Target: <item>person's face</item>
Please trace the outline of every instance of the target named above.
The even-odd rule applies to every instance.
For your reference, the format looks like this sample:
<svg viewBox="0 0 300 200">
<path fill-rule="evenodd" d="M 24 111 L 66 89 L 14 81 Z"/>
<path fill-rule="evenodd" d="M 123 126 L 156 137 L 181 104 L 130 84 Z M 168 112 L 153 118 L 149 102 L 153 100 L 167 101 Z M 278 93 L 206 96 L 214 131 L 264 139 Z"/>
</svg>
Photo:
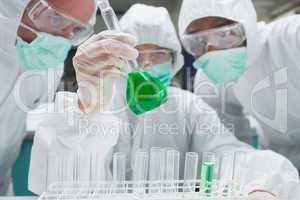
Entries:
<svg viewBox="0 0 300 200">
<path fill-rule="evenodd" d="M 185 29 L 187 34 L 192 34 L 199 33 L 213 29 L 219 28 L 231 25 L 237 24 L 237 22 L 227 19 L 219 17 L 207 17 L 199 19 L 192 21 L 189 26 Z M 203 46 L 193 46 L 193 48 L 192 49 L 195 55 L 193 55 L 197 58 L 208 52 L 225 49 L 219 42 L 215 40 L 218 36 L 219 38 L 221 33 L 213 32 L 205 35 L 206 41 L 209 41 Z M 227 38 L 230 42 L 232 36 L 228 34 Z M 231 48 L 235 48 L 238 46 L 234 46 Z M 245 46 L 245 43 L 241 44 Z"/>
<path fill-rule="evenodd" d="M 154 44 L 140 44 L 142 45 L 137 45 L 136 48 L 138 49 L 139 53 L 138 59 L 137 59 L 139 66 L 145 69 L 149 68 L 155 65 L 157 65 L 168 62 L 168 61 L 172 61 L 173 58 L 172 51 L 168 49 L 164 48 Z"/>
<path fill-rule="evenodd" d="M 66 38 L 70 38 L 73 36 L 74 30 L 78 29 L 78 24 L 79 23 L 84 24 L 88 24 L 93 14 L 95 9 L 95 5 L 94 0 L 48 0 L 47 2 L 49 6 L 54 9 L 41 9 L 42 14 L 37 17 L 38 23 L 41 24 L 38 28 L 33 21 L 28 17 L 28 14 L 32 8 L 37 3 L 41 1 L 37 0 L 31 0 L 25 9 L 22 19 L 22 23 L 26 24 L 35 30 L 39 32 L 46 32 L 55 35 L 62 36 Z M 69 23 L 61 29 L 57 29 L 53 24 L 56 24 L 55 19 L 57 19 L 60 14 L 64 15 L 78 23 Z M 35 35 L 29 31 L 20 26 L 18 33 L 22 38 L 28 41 L 32 41 L 35 37 Z"/>
</svg>

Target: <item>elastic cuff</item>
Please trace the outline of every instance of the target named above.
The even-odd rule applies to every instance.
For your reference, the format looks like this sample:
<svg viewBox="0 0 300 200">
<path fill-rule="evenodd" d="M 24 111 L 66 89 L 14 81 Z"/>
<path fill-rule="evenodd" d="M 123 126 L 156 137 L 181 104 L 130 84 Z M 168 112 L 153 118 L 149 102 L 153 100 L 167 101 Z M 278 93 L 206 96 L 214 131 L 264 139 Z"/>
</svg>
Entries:
<svg viewBox="0 0 300 200">
<path fill-rule="evenodd" d="M 256 189 L 252 190 L 252 191 L 248 193 L 250 195 L 254 193 L 267 193 L 273 196 L 273 197 L 277 197 L 277 195 L 276 194 L 264 189 Z"/>
</svg>

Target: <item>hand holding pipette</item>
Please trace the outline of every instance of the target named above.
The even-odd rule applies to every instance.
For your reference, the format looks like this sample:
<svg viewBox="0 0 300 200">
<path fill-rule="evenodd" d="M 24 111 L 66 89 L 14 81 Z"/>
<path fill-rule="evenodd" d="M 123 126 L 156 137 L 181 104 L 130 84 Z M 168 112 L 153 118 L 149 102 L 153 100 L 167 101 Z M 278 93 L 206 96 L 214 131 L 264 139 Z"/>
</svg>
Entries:
<svg viewBox="0 0 300 200">
<path fill-rule="evenodd" d="M 110 5 L 108 0 L 101 0 L 97 2 L 98 6 L 101 11 L 101 14 L 104 21 L 109 31 L 110 30 L 116 31 L 121 33 L 122 31 L 117 17 L 114 11 Z M 131 68 L 138 71 L 138 65 L 135 59 L 126 60 L 126 58 L 121 58 L 125 60 L 127 67 L 127 73 Z"/>
</svg>

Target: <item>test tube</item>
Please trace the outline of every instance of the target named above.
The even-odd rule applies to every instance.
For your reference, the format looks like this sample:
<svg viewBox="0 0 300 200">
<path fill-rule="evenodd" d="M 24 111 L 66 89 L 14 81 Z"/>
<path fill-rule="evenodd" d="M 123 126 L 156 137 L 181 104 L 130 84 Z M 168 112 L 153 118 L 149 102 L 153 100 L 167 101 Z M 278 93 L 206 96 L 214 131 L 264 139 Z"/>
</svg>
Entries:
<svg viewBox="0 0 300 200">
<path fill-rule="evenodd" d="M 126 170 L 126 154 L 123 152 L 116 152 L 118 153 L 114 153 L 113 158 L 113 180 L 115 184 L 116 182 L 116 188 L 117 188 L 115 192 L 117 193 L 119 192 L 124 193 L 125 189 Z"/>
<path fill-rule="evenodd" d="M 179 178 L 179 168 L 180 156 L 180 152 L 175 150 L 168 150 L 166 154 L 167 158 L 166 159 L 166 180 L 178 180 Z"/>
<path fill-rule="evenodd" d="M 139 193 L 145 193 L 145 181 L 147 180 L 148 172 L 149 156 L 148 152 L 142 151 L 138 151 L 135 156 L 135 158 L 133 170 L 133 179 L 136 183 L 134 187 L 134 192 Z"/>
<path fill-rule="evenodd" d="M 231 193 L 232 189 L 233 177 L 233 171 L 234 153 L 232 152 L 225 152 L 220 155 L 219 172 L 218 171 L 219 180 L 219 188 L 220 188 L 223 195 L 224 196 L 226 196 Z"/>
<path fill-rule="evenodd" d="M 180 152 L 175 150 L 167 150 L 166 157 L 166 180 L 168 181 L 167 188 L 168 186 L 167 192 L 173 192 L 177 191 L 177 188 L 175 183 L 173 182 L 179 180 L 179 170 L 180 156 Z"/>
<path fill-rule="evenodd" d="M 236 151 L 234 154 L 233 171 L 234 191 L 233 189 L 234 194 L 235 193 L 241 194 L 243 191 L 243 186 L 245 174 L 245 172 L 243 172 L 244 167 L 245 168 L 247 156 L 246 152 L 240 151 Z"/>
<path fill-rule="evenodd" d="M 133 180 L 136 181 L 143 181 L 147 180 L 148 170 L 149 157 L 148 152 L 142 151 L 140 151 L 136 153 L 134 165 L 133 174 Z"/>
<path fill-rule="evenodd" d="M 163 181 L 164 177 L 165 165 L 165 152 L 163 148 L 156 147 L 152 147 L 150 151 L 150 165 L 149 180 L 152 181 L 157 182 L 153 184 L 150 184 L 150 193 L 155 193 L 161 191 L 162 183 L 161 185 L 160 181 Z"/>
<path fill-rule="evenodd" d="M 118 153 L 114 153 L 113 158 L 113 180 L 116 181 L 123 181 L 124 183 L 126 176 L 126 154 L 123 152 L 116 152 Z"/>
<path fill-rule="evenodd" d="M 199 158 L 198 153 L 194 152 L 187 152 L 185 156 L 185 160 L 184 177 L 185 182 L 184 187 L 185 188 L 184 191 L 187 192 L 195 192 L 195 182 L 197 178 L 198 164 Z"/>
<path fill-rule="evenodd" d="M 91 163 L 90 176 L 91 177 L 90 180 L 94 182 L 102 181 L 106 180 L 105 168 L 105 164 L 103 164 L 103 159 L 100 153 L 91 153 L 90 158 L 91 159 L 90 162 Z"/>
<path fill-rule="evenodd" d="M 203 152 L 202 160 L 201 175 L 201 189 L 204 190 L 205 193 L 210 193 L 211 191 L 214 174 L 215 163 L 216 161 L 216 157 L 215 153 L 211 152 Z"/>
<path fill-rule="evenodd" d="M 118 19 L 115 13 L 108 0 L 99 0 L 97 3 L 98 6 L 101 12 L 102 17 L 106 25 L 109 30 L 114 30 L 122 32 L 121 31 L 121 27 L 120 27 Z M 126 61 L 128 64 L 136 70 L 138 69 L 138 65 L 136 60 L 129 60 L 131 61 Z M 128 68 L 127 70 L 129 70 Z"/>
</svg>

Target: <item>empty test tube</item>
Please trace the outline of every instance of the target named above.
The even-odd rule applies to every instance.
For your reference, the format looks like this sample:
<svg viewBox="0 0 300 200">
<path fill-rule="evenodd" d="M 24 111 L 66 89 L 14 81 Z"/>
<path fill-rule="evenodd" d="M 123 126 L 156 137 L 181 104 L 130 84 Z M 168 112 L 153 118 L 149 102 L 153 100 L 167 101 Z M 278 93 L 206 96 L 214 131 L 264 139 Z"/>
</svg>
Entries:
<svg viewBox="0 0 300 200">
<path fill-rule="evenodd" d="M 245 172 L 243 172 L 244 167 L 245 169 L 247 156 L 246 152 L 240 151 L 238 151 L 234 153 L 233 171 L 234 190 L 233 192 L 238 194 L 242 194 L 243 190 L 243 186 L 245 174 Z"/>
<path fill-rule="evenodd" d="M 177 188 L 175 183 L 173 183 L 177 180 L 179 180 L 179 172 L 180 156 L 180 152 L 175 150 L 167 150 L 166 155 L 166 177 L 165 177 L 168 182 L 169 183 L 165 186 L 168 187 L 167 192 L 173 192 L 177 191 Z"/>
<path fill-rule="evenodd" d="M 184 191 L 187 192 L 194 192 L 195 190 L 195 182 L 197 178 L 198 164 L 199 158 L 198 153 L 194 152 L 187 152 L 185 156 L 185 161 L 184 176 L 184 180 L 186 181 L 184 185 L 185 187 Z"/>
<path fill-rule="evenodd" d="M 234 153 L 232 152 L 225 152 L 220 155 L 219 164 L 219 168 L 218 177 L 221 181 L 226 182 L 227 182 L 233 179 L 233 171 Z"/>
<path fill-rule="evenodd" d="M 156 147 L 152 147 L 150 151 L 150 165 L 149 180 L 151 181 L 155 181 L 158 183 L 152 184 L 150 186 L 150 192 L 153 193 L 161 191 L 162 184 L 158 182 L 164 180 L 165 164 L 165 150 L 162 148 Z"/>
<path fill-rule="evenodd" d="M 219 170 L 218 174 L 219 184 L 220 182 L 219 187 L 221 191 L 221 193 L 225 196 L 230 194 L 232 190 L 233 170 L 234 153 L 232 152 L 225 152 L 221 154 L 219 161 Z"/>
<path fill-rule="evenodd" d="M 185 161 L 184 178 L 186 180 L 195 180 L 197 179 L 198 163 L 199 158 L 198 157 L 198 153 L 194 152 L 187 152 L 185 157 Z"/>
<path fill-rule="evenodd" d="M 142 194 L 146 192 L 145 187 L 146 186 L 145 184 L 148 176 L 148 172 L 149 156 L 148 152 L 142 151 L 138 151 L 135 156 L 135 158 L 133 170 L 133 180 L 136 182 L 134 186 L 134 192 L 137 193 L 142 193 Z"/>
<path fill-rule="evenodd" d="M 133 180 L 136 181 L 143 181 L 147 180 L 148 173 L 148 169 L 149 157 L 148 152 L 142 151 L 140 151 L 136 153 L 135 158 L 133 173 Z"/>
<path fill-rule="evenodd" d="M 149 179 L 153 181 L 164 180 L 165 162 L 165 152 L 163 148 L 156 147 L 152 147 L 150 151 L 150 168 Z"/>
<path fill-rule="evenodd" d="M 214 175 L 215 161 L 216 163 L 216 157 L 215 153 L 211 152 L 204 152 L 202 158 L 201 176 L 201 187 L 204 191 L 205 193 L 209 193 L 211 192 L 211 188 Z"/>
<path fill-rule="evenodd" d="M 126 154 L 123 152 L 118 152 L 113 155 L 113 180 L 116 181 L 120 182 L 124 182 L 126 178 Z"/>
<path fill-rule="evenodd" d="M 180 156 L 180 152 L 175 150 L 168 150 L 166 154 L 166 180 L 178 180 L 179 178 L 179 168 Z"/>
</svg>

